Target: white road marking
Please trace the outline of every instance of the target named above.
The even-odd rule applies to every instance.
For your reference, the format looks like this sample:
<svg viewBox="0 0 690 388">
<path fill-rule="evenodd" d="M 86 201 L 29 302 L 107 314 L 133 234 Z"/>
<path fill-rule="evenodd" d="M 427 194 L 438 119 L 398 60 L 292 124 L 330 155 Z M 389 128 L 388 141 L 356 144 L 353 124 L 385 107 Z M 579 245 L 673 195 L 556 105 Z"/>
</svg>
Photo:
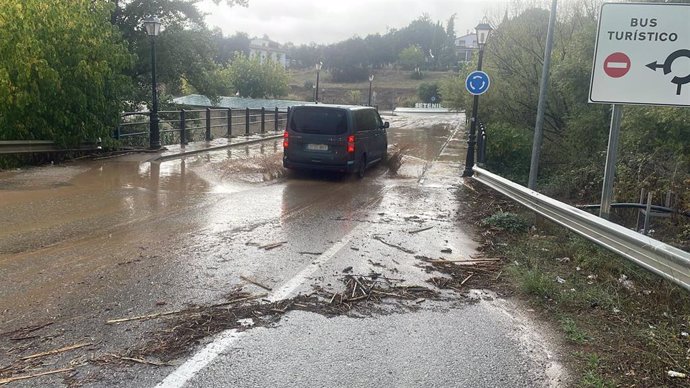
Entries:
<svg viewBox="0 0 690 388">
<path fill-rule="evenodd" d="M 235 329 L 231 329 L 220 333 L 216 339 L 207 345 L 187 361 L 166 377 L 163 381 L 156 385 L 156 388 L 181 388 L 200 371 L 208 365 L 231 346 L 235 342 L 240 339 L 244 332 L 239 332 Z M 270 294 L 267 299 L 273 302 L 285 299 L 302 285 L 312 275 L 324 264 L 328 262 L 339 251 L 348 243 L 352 240 L 353 236 L 358 232 L 362 225 L 357 225 L 351 231 L 322 254 L 295 276 L 278 289 Z"/>
</svg>

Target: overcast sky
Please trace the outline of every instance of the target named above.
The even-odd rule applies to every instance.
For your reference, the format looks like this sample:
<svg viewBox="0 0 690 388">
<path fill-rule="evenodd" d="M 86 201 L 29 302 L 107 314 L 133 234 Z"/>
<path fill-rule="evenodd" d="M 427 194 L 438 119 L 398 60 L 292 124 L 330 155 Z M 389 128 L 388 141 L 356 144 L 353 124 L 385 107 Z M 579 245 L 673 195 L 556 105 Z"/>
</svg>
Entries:
<svg viewBox="0 0 690 388">
<path fill-rule="evenodd" d="M 457 37 L 466 34 L 468 30 L 472 30 L 485 15 L 495 18 L 503 14 L 509 0 L 249 0 L 249 7 L 227 6 L 223 0 L 216 6 L 212 0 L 204 0 L 199 7 L 208 14 L 206 20 L 210 27 L 220 27 L 226 37 L 237 32 L 246 32 L 251 37 L 261 37 L 265 34 L 275 41 L 281 43 L 292 42 L 299 45 L 313 42 L 321 44 L 335 43 L 357 35 L 361 37 L 377 33 L 385 34 L 389 28 L 400 29 L 427 12 L 433 21 L 441 20 L 444 26 L 451 15 L 456 13 L 455 26 Z"/>
</svg>

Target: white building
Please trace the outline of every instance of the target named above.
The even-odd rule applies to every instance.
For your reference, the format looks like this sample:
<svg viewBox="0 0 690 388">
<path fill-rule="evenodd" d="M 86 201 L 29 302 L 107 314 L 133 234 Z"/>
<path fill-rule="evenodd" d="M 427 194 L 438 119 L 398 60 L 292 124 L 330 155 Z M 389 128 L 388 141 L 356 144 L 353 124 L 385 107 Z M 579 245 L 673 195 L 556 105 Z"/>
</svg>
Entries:
<svg viewBox="0 0 690 388">
<path fill-rule="evenodd" d="M 282 65 L 286 68 L 288 67 L 287 51 L 283 49 L 279 43 L 274 42 L 267 38 L 256 38 L 251 40 L 249 48 L 250 48 L 250 57 L 258 56 L 263 64 L 266 60 L 271 60 Z"/>
<path fill-rule="evenodd" d="M 469 34 L 456 38 L 455 44 L 459 59 L 462 62 L 468 62 L 473 58 L 474 52 L 478 50 L 477 37 L 475 33 L 467 33 Z"/>
</svg>

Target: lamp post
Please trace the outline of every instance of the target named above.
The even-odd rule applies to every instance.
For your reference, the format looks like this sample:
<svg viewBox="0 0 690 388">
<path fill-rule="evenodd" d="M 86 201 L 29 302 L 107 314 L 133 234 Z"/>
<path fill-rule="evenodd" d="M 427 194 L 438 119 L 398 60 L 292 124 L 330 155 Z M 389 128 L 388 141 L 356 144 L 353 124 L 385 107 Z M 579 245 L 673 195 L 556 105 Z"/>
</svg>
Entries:
<svg viewBox="0 0 690 388">
<path fill-rule="evenodd" d="M 317 103 L 318 105 L 319 99 L 319 94 L 318 96 L 319 90 L 319 79 L 320 71 L 322 67 L 323 64 L 320 60 L 315 66 L 317 74 L 316 81 L 315 101 L 315 103 Z"/>
<path fill-rule="evenodd" d="M 157 85 L 156 76 L 155 38 L 160 32 L 161 22 L 155 17 L 144 20 L 143 24 L 144 24 L 147 34 L 150 38 L 151 44 L 151 55 L 152 77 L 152 108 L 150 114 L 150 149 L 158 149 L 161 147 L 159 126 L 158 107 Z"/>
<path fill-rule="evenodd" d="M 474 95 L 470 130 L 467 143 L 468 145 L 465 169 L 462 175 L 464 177 L 470 177 L 474 174 L 472 169 L 474 165 L 476 139 L 477 119 L 479 99 L 479 95 Z M 482 22 L 475 27 L 479 52 L 477 70 L 481 72 L 484 47 L 490 32 L 494 29 L 486 22 Z"/>
<path fill-rule="evenodd" d="M 374 79 L 374 75 L 372 74 L 370 74 L 368 80 L 369 78 L 369 87 L 368 102 L 368 106 L 371 106 L 372 92 L 372 83 Z"/>
</svg>

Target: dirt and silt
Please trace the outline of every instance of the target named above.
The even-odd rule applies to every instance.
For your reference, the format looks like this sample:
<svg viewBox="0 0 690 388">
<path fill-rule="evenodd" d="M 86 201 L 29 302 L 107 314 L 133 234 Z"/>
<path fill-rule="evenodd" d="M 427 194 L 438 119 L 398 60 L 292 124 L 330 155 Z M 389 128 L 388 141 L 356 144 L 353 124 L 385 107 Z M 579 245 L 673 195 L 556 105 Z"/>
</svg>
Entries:
<svg viewBox="0 0 690 388">
<path fill-rule="evenodd" d="M 363 181 L 327 174 L 286 174 L 280 165 L 279 146 L 253 146 L 163 163 L 143 163 L 130 155 L 126 161 L 109 160 L 95 169 L 88 162 L 66 166 L 66 170 L 3 174 L 3 202 L 15 216 L 27 215 L 43 195 L 54 197 L 42 203 L 42 212 L 59 214 L 60 220 L 49 219 L 51 227 L 32 229 L 30 222 L 20 223 L 21 233 L 8 230 L 0 236 L 4 245 L 0 262 L 3 267 L 3 321 L 0 342 L 5 354 L 0 359 L 0 383 L 23 381 L 29 386 L 55 373 L 69 387 L 107 381 L 108 367 L 126 372 L 131 366 L 159 367 L 188 354 L 213 335 L 229 329 L 246 330 L 255 327 L 275 327 L 289 311 L 300 310 L 330 316 L 375 316 L 421 310 L 427 301 L 476 300 L 468 291 L 489 286 L 501 275 L 496 271 L 500 259 L 483 257 L 461 239 L 446 237 L 459 227 L 458 219 L 466 209 L 466 192 L 457 176 L 463 133 L 458 130 L 459 118 L 429 120 L 422 117 L 409 119 L 394 118 L 389 143 L 397 145 L 407 153 L 396 174 L 386 165 L 371 170 Z M 296 296 L 271 301 L 267 296 L 351 227 L 358 224 L 367 225 L 366 242 L 349 244 L 348 257 L 311 278 Z M 46 214 L 33 216 L 34 222 L 45 223 Z M 84 222 L 78 209 L 89 209 Z M 428 181 L 424 187 L 418 183 L 423 177 Z"/>
</svg>

